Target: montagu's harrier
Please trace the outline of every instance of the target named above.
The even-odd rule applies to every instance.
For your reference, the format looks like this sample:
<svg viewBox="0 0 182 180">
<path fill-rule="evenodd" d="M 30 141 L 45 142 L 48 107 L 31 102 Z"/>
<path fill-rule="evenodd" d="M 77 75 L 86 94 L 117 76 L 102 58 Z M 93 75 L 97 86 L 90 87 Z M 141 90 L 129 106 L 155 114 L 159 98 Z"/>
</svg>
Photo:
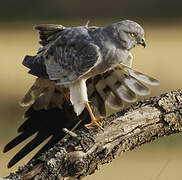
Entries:
<svg viewBox="0 0 182 180">
<path fill-rule="evenodd" d="M 124 104 L 124 102 L 131 103 L 135 102 L 138 96 L 144 96 L 150 94 L 149 90 L 142 82 L 152 85 L 159 85 L 158 81 L 148 76 L 131 69 L 133 57 L 130 50 L 139 44 L 146 46 L 144 38 L 144 31 L 140 25 L 132 21 L 126 20 L 102 28 L 96 27 L 81 26 L 81 27 L 66 28 L 60 25 L 39 25 L 34 27 L 39 31 L 41 47 L 36 56 L 26 56 L 23 62 L 24 65 L 30 69 L 29 73 L 38 77 L 33 85 L 21 101 L 21 105 L 26 106 L 30 106 L 23 116 L 27 119 L 18 129 L 19 135 L 7 144 L 4 149 L 4 152 L 7 152 L 31 136 L 36 133 L 36 136 L 17 153 L 8 164 L 8 167 L 11 167 L 44 141 L 48 138 L 50 138 L 48 142 L 41 148 L 35 156 L 35 158 L 53 146 L 64 137 L 64 133 L 60 129 L 65 128 L 72 129 L 78 122 L 83 121 L 76 127 L 78 128 L 91 119 L 91 125 L 95 124 L 99 127 L 101 127 L 95 118 L 106 116 L 106 106 L 114 110 L 119 110 Z M 71 103 L 69 100 L 69 91 L 70 93 Z M 85 109 L 83 112 L 85 105 L 89 111 Z M 89 113 L 92 115 L 89 118 Z"/>
<path fill-rule="evenodd" d="M 102 118 L 96 119 L 90 107 L 87 92 L 87 88 L 86 83 L 87 79 L 95 77 L 97 75 L 107 72 L 105 76 L 96 83 L 96 88 L 103 100 L 108 104 L 114 105 L 113 107 L 122 105 L 122 100 L 129 102 L 134 102 L 136 99 L 136 94 L 141 95 L 149 95 L 149 90 L 139 81 L 143 81 L 152 85 L 158 85 L 158 81 L 131 69 L 132 59 L 131 49 L 140 44 L 145 47 L 144 32 L 143 28 L 135 22 L 129 20 L 125 20 L 103 27 L 91 27 L 83 26 L 66 28 L 60 25 L 41 25 L 35 26 L 35 29 L 39 30 L 41 42 L 40 43 L 42 46 L 39 50 L 36 56 L 26 56 L 22 63 L 30 69 L 29 73 L 39 77 L 39 82 L 42 87 L 36 91 L 29 92 L 32 97 L 30 102 L 25 97 L 21 103 L 21 104 L 26 106 L 32 104 L 37 97 L 44 95 L 43 89 L 47 82 L 49 84 L 48 89 L 50 90 L 54 84 L 66 94 L 67 98 L 69 98 L 77 115 L 80 115 L 85 107 L 87 108 L 91 118 L 91 123 L 85 125 L 86 127 L 95 125 L 101 128 L 100 124 L 98 122 L 102 121 Z M 114 104 L 110 102 L 113 100 L 113 96 L 115 96 Z M 46 97 L 48 102 L 51 93 Z"/>
</svg>

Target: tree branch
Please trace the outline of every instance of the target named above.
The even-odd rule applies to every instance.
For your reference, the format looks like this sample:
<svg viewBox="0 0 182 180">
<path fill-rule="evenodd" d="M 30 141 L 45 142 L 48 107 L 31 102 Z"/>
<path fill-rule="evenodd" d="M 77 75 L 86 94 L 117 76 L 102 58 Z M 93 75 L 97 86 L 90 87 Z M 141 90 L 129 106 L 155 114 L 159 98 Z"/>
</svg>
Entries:
<svg viewBox="0 0 182 180">
<path fill-rule="evenodd" d="M 55 146 L 47 152 L 43 154 L 40 158 L 32 160 L 29 164 L 19 168 L 17 172 L 10 175 L 6 178 L 13 179 L 56 179 L 81 179 L 86 176 L 93 173 L 97 169 L 98 165 L 111 162 L 113 158 L 117 157 L 120 153 L 128 151 L 148 142 L 150 142 L 160 137 L 181 132 L 182 130 L 182 90 L 177 90 L 159 96 L 150 98 L 139 102 L 120 112 L 105 119 L 103 125 L 104 131 L 94 128 L 87 129 L 87 128 L 80 129 L 72 134 L 65 130 L 69 135 L 64 141 Z"/>
</svg>

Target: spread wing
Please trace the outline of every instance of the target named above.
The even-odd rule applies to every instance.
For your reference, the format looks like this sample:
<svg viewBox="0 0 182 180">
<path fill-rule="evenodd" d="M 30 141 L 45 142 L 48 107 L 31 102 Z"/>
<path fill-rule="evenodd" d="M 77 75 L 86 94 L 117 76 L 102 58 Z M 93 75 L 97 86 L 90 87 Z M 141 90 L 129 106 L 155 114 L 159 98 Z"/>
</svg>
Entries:
<svg viewBox="0 0 182 180">
<path fill-rule="evenodd" d="M 41 40 L 40 43 L 44 46 L 39 49 L 37 56 L 26 56 L 23 62 L 24 65 L 30 69 L 29 73 L 30 73 L 39 77 L 49 77 L 50 80 L 59 80 L 58 83 L 63 84 L 69 83 L 78 79 L 84 75 L 92 69 L 96 65 L 99 60 L 101 56 L 100 57 L 99 47 L 96 45 L 94 43 L 88 32 L 88 28 L 86 27 L 65 28 L 57 25 L 56 27 L 52 28 L 53 25 L 48 27 L 44 25 L 45 26 L 35 26 L 36 29 L 40 30 L 40 36 Z"/>
<path fill-rule="evenodd" d="M 16 137 L 5 146 L 4 151 L 5 152 L 9 151 L 22 142 L 26 139 L 37 133 L 36 137 L 32 140 L 19 151 L 11 160 L 8 165 L 8 167 L 11 167 L 43 142 L 49 138 L 50 138 L 48 142 L 40 149 L 34 157 L 38 157 L 44 152 L 48 150 L 52 147 L 64 137 L 64 133 L 62 132 L 62 128 L 67 128 L 71 130 L 77 123 L 81 121 L 77 128 L 82 127 L 86 122 L 90 122 L 90 117 L 86 108 L 79 117 L 74 113 L 73 108 L 70 104 L 65 98 L 63 91 L 67 91 L 56 84 L 57 83 L 51 81 L 47 79 L 38 78 L 22 100 L 21 103 L 22 104 L 30 107 L 25 113 L 24 117 L 26 118 L 25 122 L 18 128 L 19 135 Z M 137 100 L 137 95 L 144 96 L 149 94 L 149 90 L 142 82 L 152 85 L 157 85 L 160 83 L 153 78 L 133 70 L 125 66 L 119 66 L 114 69 L 107 72 L 101 75 L 98 75 L 92 78 L 88 79 L 87 84 L 88 95 L 93 112 L 96 117 L 106 116 L 106 105 L 113 110 L 118 110 L 122 108 L 125 102 L 133 102 Z"/>
</svg>

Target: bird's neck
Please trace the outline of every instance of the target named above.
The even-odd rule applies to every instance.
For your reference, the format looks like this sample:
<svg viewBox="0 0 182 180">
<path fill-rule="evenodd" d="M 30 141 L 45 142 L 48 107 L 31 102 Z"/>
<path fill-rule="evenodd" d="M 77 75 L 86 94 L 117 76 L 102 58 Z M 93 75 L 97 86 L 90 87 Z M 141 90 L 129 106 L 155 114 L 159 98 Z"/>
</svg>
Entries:
<svg viewBox="0 0 182 180">
<path fill-rule="evenodd" d="M 113 25 L 106 26 L 102 28 L 103 33 L 106 33 L 108 38 L 118 47 L 116 48 L 123 49 L 124 49 L 123 45 L 123 41 L 120 37 L 119 32 L 117 26 L 114 25 L 116 24 L 111 24 Z"/>
</svg>

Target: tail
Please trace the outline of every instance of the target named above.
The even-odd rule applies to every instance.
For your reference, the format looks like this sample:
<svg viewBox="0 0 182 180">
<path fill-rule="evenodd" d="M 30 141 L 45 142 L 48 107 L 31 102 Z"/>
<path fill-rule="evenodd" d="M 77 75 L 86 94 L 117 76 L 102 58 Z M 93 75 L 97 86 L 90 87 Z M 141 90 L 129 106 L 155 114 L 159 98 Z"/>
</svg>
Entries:
<svg viewBox="0 0 182 180">
<path fill-rule="evenodd" d="M 115 68 L 103 74 L 100 78 L 96 83 L 96 89 L 99 94 L 102 98 L 106 105 L 107 104 L 112 110 L 117 110 L 121 109 L 124 104 L 124 102 L 128 103 L 132 103 L 136 101 L 138 96 L 146 96 L 150 94 L 150 89 L 143 84 L 142 82 L 143 82 L 150 85 L 155 86 L 159 85 L 159 81 L 149 76 L 136 71 L 126 66 L 120 66 L 120 65 Z"/>
<path fill-rule="evenodd" d="M 44 63 L 44 60 L 42 56 L 27 56 L 29 55 L 25 56 L 25 57 L 22 63 L 25 67 L 29 68 L 31 70 L 27 73 L 29 73 L 35 76 L 44 78 L 48 78 L 48 73 L 47 75 L 46 67 Z"/>
</svg>

